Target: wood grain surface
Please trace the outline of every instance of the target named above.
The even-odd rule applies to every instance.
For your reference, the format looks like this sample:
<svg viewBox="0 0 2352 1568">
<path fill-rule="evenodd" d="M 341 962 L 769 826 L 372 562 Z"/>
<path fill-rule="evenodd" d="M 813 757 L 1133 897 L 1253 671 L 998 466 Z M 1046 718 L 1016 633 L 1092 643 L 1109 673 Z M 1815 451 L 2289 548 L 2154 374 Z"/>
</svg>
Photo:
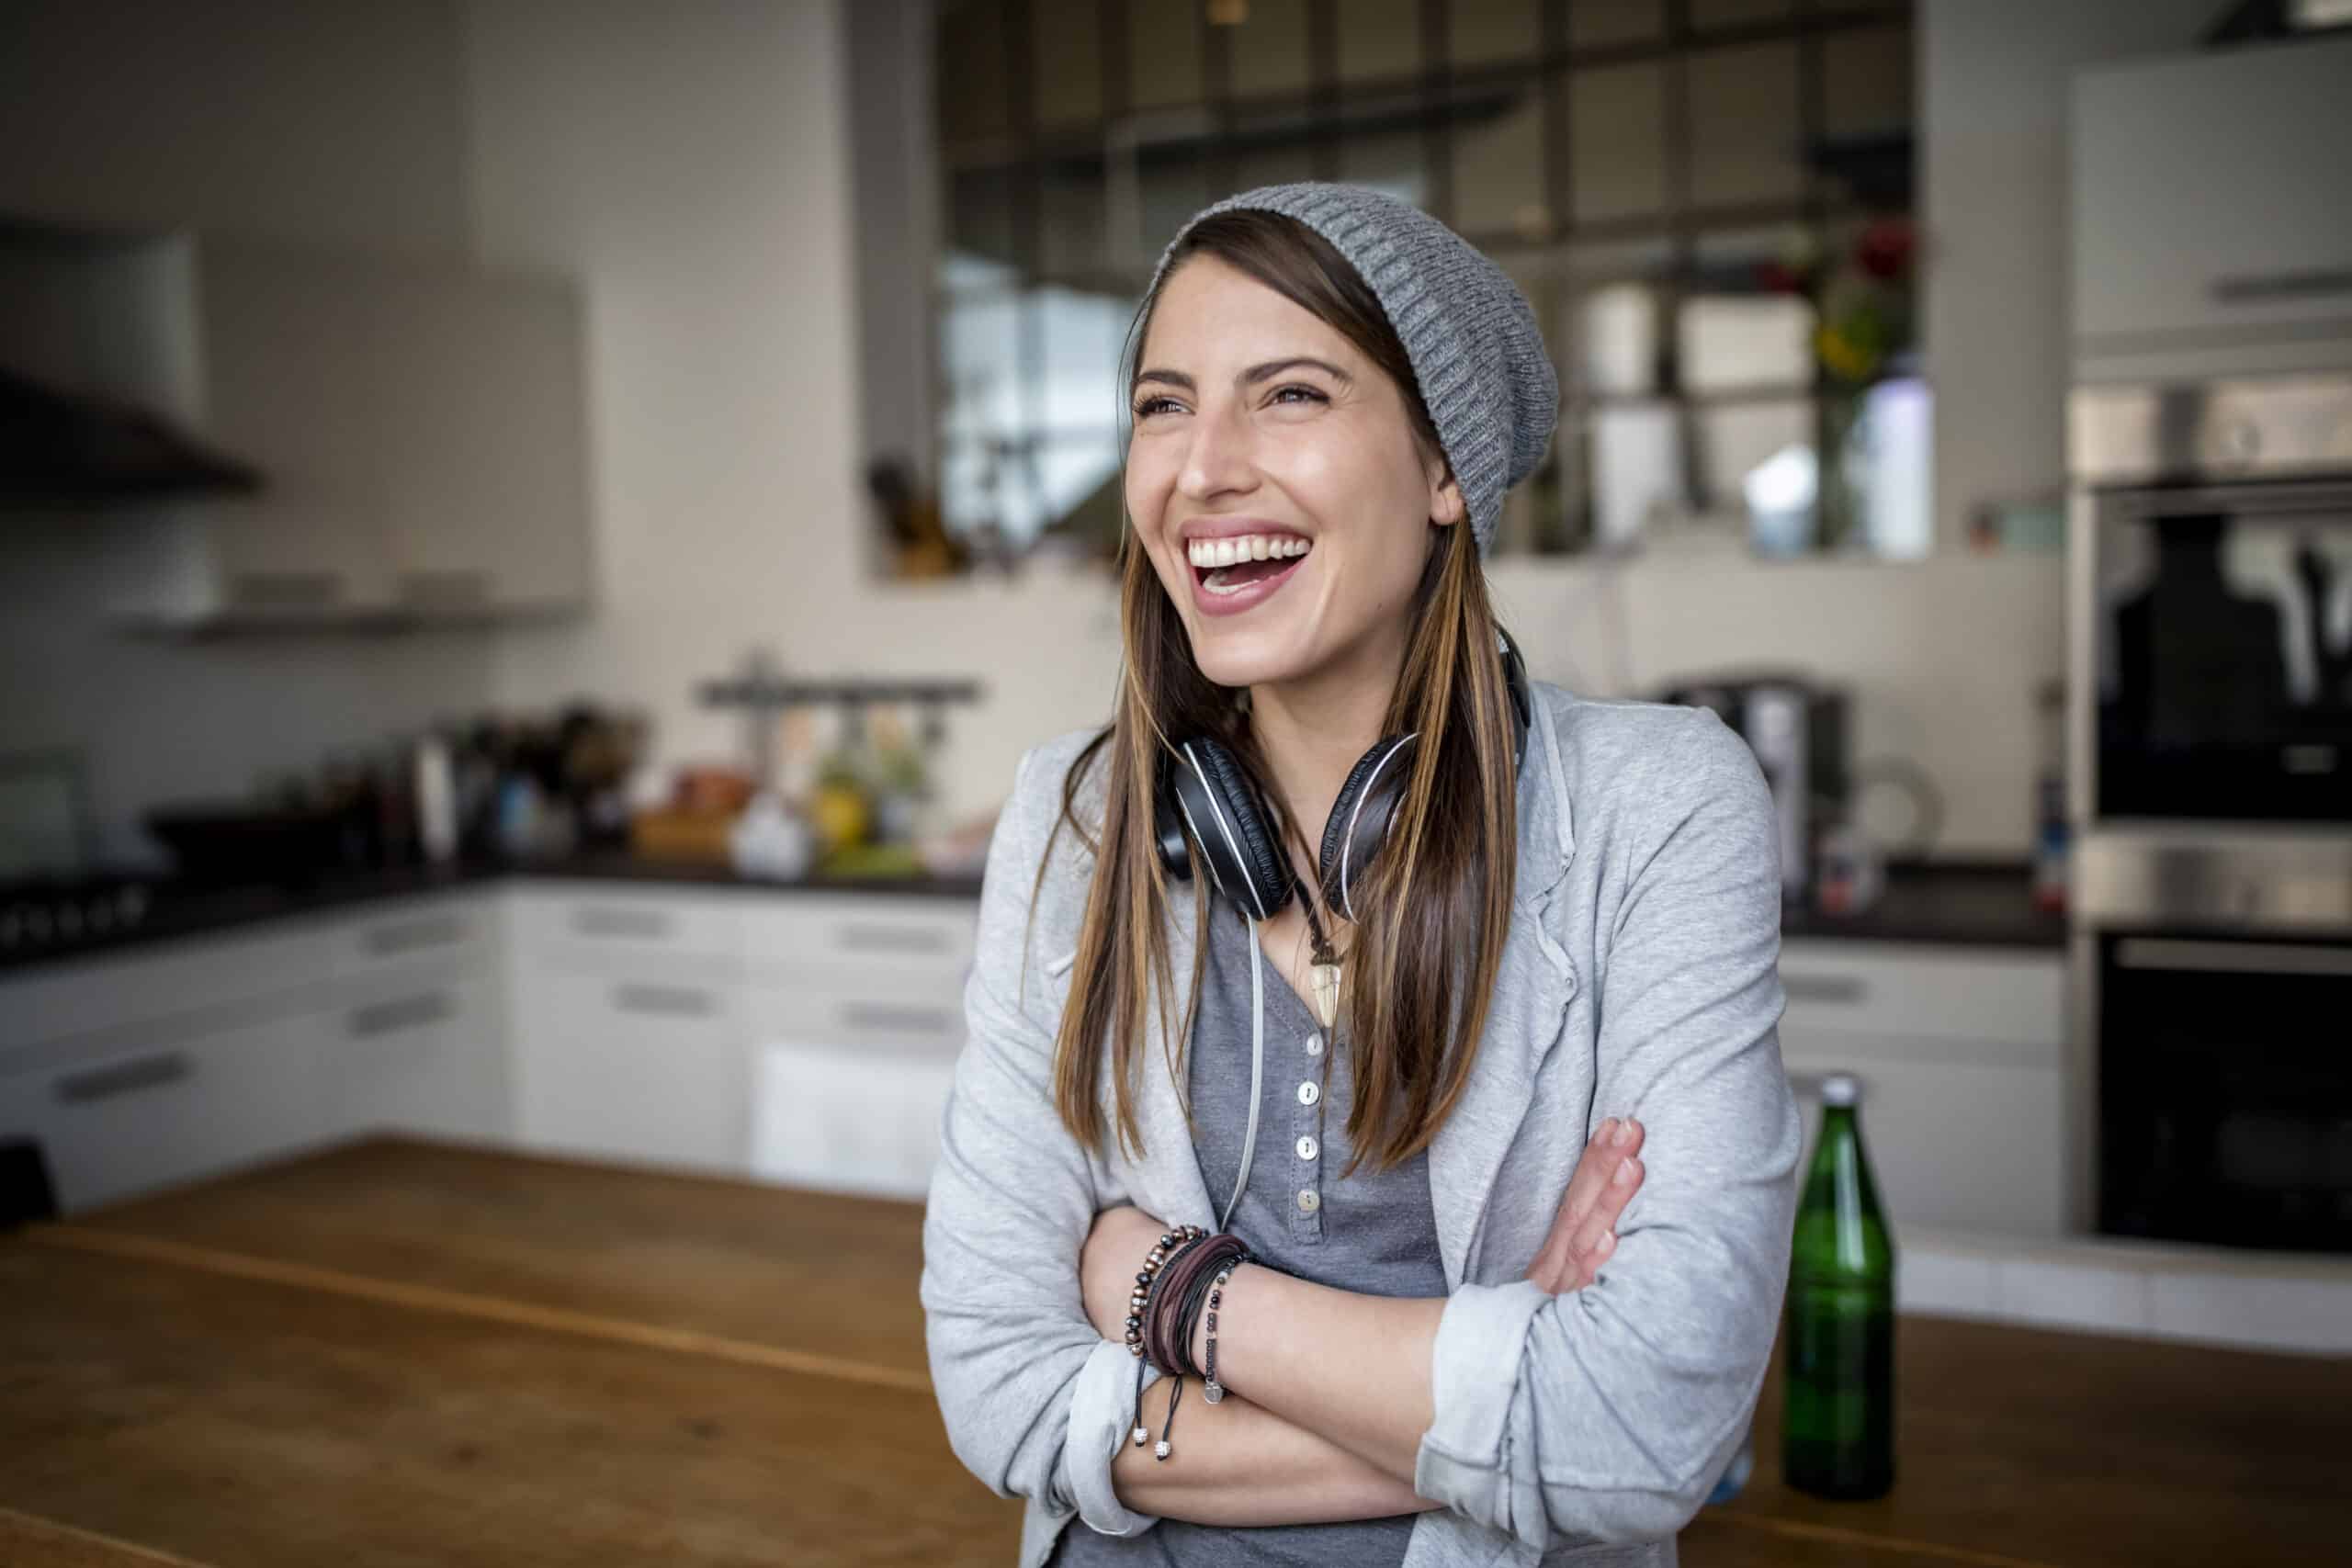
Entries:
<svg viewBox="0 0 2352 1568">
<path fill-rule="evenodd" d="M 407 1139 L 379 1137 L 0 1238 L 0 1562 L 40 1568 L 332 1563 L 1012 1563 L 1019 1505 L 993 1497 L 952 1457 L 928 1390 L 919 1300 L 919 1206 Z M 1829 1505 L 1779 1482 L 1777 1366 L 1758 1411 L 1758 1471 L 1739 1499 L 1702 1512 L 1679 1542 L 1690 1568 L 2070 1568 L 2074 1565 L 2339 1562 L 2352 1531 L 2344 1480 L 2352 1459 L 2352 1363 L 1907 1316 L 1898 1325 L 1899 1482 L 1877 1502 Z"/>
</svg>

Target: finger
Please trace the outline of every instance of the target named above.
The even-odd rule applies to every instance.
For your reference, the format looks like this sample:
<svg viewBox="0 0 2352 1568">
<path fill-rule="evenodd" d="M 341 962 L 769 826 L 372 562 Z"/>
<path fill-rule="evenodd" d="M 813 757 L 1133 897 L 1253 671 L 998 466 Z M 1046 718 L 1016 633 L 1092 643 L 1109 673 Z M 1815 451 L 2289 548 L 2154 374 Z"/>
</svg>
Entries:
<svg viewBox="0 0 2352 1568">
<path fill-rule="evenodd" d="M 1618 1220 L 1645 1177 L 1645 1168 L 1638 1158 L 1624 1158 L 1576 1232 L 1571 1242 L 1569 1273 L 1573 1274 L 1576 1289 L 1591 1282 L 1614 1248 Z"/>
<path fill-rule="evenodd" d="M 1645 1133 L 1637 1121 L 1607 1118 L 1585 1149 L 1530 1276 L 1534 1279 L 1539 1269 L 1558 1280 L 1568 1273 L 1575 1235 L 1606 1185 L 1611 1172 L 1622 1159 L 1641 1149 Z"/>
</svg>

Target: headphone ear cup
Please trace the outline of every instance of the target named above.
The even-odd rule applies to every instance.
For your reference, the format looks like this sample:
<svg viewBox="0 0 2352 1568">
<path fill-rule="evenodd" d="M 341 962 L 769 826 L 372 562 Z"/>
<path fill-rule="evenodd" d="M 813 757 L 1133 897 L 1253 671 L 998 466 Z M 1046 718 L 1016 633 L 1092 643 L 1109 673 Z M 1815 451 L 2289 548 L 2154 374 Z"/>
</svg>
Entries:
<svg viewBox="0 0 2352 1568">
<path fill-rule="evenodd" d="M 1351 923 L 1358 919 L 1352 892 L 1363 880 L 1385 842 L 1398 797 L 1411 768 L 1416 736 L 1411 734 L 1384 739 L 1359 760 L 1338 793 L 1323 835 L 1318 862 L 1324 903 Z"/>
<path fill-rule="evenodd" d="M 1254 787 L 1232 755 L 1217 740 L 1203 738 L 1183 742 L 1167 766 L 1176 807 L 1210 868 L 1217 889 L 1261 919 L 1270 918 L 1290 899 L 1294 881 L 1286 856 L 1282 855 Z"/>
</svg>

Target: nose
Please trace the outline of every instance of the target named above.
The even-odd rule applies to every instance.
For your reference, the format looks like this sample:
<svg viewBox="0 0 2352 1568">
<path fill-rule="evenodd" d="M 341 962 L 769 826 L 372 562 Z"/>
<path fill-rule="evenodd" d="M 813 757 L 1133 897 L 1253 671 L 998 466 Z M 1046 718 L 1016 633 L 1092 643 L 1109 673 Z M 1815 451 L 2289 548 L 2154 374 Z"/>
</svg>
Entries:
<svg viewBox="0 0 2352 1568">
<path fill-rule="evenodd" d="M 1223 400 L 1202 407 L 1190 421 L 1186 447 L 1176 482 L 1180 492 L 1193 502 L 1207 502 L 1220 495 L 1250 491 L 1257 483 L 1252 446 L 1254 438 L 1239 400 Z"/>
</svg>

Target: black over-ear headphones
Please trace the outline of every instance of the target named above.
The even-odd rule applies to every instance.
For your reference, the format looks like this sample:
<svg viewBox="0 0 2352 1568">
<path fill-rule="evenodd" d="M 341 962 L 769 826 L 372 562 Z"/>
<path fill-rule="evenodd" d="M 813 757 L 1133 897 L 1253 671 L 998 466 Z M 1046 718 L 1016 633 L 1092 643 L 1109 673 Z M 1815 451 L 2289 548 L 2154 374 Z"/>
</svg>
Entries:
<svg viewBox="0 0 2352 1568">
<path fill-rule="evenodd" d="M 1190 879 L 1192 864 L 1186 840 L 1197 843 L 1217 889 L 1259 919 L 1269 919 L 1287 903 L 1296 886 L 1290 857 L 1280 845 L 1260 795 L 1228 750 L 1213 738 L 1186 739 L 1161 759 L 1154 802 L 1157 843 L 1164 868 L 1173 879 Z M 1409 771 L 1417 732 L 1379 740 L 1351 769 L 1335 799 L 1322 839 L 1318 860 L 1324 905 L 1352 923 L 1357 918 L 1352 897 L 1385 840 Z M 1532 715 L 1523 661 L 1514 640 L 1502 631 L 1500 649 L 1514 728 L 1513 773 L 1521 768 Z"/>
</svg>

